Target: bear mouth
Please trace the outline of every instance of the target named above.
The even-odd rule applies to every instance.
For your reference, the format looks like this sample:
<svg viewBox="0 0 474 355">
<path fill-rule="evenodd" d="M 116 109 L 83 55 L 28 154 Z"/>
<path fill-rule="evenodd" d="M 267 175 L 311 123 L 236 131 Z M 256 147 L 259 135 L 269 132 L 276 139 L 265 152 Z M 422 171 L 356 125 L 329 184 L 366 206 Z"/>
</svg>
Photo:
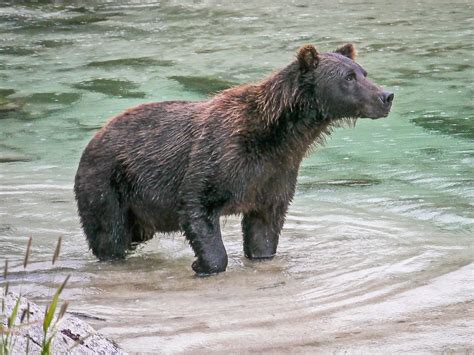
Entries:
<svg viewBox="0 0 474 355">
<path fill-rule="evenodd" d="M 390 109 L 388 110 L 381 115 L 380 115 L 376 117 L 372 117 L 370 118 L 374 120 L 378 119 L 385 118 L 389 115 L 390 112 Z"/>
<path fill-rule="evenodd" d="M 384 118 L 388 116 L 391 110 L 392 105 L 391 104 L 382 108 L 379 107 L 378 109 L 374 110 L 370 110 L 363 115 L 362 117 L 364 117 L 369 118 L 374 120 L 377 119 Z"/>
<path fill-rule="evenodd" d="M 382 115 L 372 116 L 367 117 L 372 120 L 376 120 L 380 119 L 385 118 L 389 115 L 389 112 L 385 112 L 387 113 L 383 113 Z"/>
</svg>

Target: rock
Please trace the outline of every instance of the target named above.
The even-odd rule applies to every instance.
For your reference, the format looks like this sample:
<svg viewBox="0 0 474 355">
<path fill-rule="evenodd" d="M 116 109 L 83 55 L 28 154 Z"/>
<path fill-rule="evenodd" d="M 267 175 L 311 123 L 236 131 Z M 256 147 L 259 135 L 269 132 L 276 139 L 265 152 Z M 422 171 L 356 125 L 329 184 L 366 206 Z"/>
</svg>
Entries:
<svg viewBox="0 0 474 355">
<path fill-rule="evenodd" d="M 66 313 L 57 326 L 55 335 L 52 346 L 52 353 L 85 354 L 97 353 L 108 354 L 126 354 L 114 342 L 109 340 L 95 330 L 83 320 Z M 20 305 L 14 327 L 14 337 L 12 353 L 15 354 L 26 353 L 27 342 L 29 343 L 29 354 L 40 354 L 43 335 L 42 327 L 44 316 L 44 310 L 36 304 L 21 296 L 20 301 Z M 7 315 L 10 315 L 18 299 L 19 295 L 11 292 L 4 298 L 5 304 L 5 310 L 0 321 L 1 326 L 5 326 L 7 322 Z M 23 313 L 27 311 L 28 303 L 30 311 L 29 320 L 25 316 L 23 322 L 20 328 L 20 320 Z"/>
</svg>

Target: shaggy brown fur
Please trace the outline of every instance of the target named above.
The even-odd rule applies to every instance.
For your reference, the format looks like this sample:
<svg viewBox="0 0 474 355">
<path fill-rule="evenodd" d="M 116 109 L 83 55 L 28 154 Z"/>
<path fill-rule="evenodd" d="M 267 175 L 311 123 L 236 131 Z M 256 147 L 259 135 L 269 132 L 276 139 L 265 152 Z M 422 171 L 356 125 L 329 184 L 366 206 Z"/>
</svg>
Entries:
<svg viewBox="0 0 474 355">
<path fill-rule="evenodd" d="M 352 60 L 355 56 L 354 46 L 349 43 L 335 52 L 321 54 L 310 44 L 299 49 L 296 60 L 260 83 L 239 86 L 224 91 L 209 100 L 201 102 L 176 101 L 146 104 L 129 110 L 113 119 L 95 135 L 83 153 L 75 179 L 75 192 L 82 224 L 90 246 L 95 255 L 101 259 L 123 258 L 136 244 L 148 240 L 157 232 L 183 231 L 197 257 L 192 268 L 200 275 L 224 271 L 227 265 L 227 256 L 221 237 L 219 219 L 222 215 L 243 214 L 244 255 L 252 259 L 270 258 L 275 255 L 279 237 L 288 207 L 294 195 L 299 166 L 305 154 L 314 142 L 319 142 L 336 126 L 359 117 L 379 118 L 388 114 L 393 96 L 367 80 L 365 71 Z"/>
</svg>

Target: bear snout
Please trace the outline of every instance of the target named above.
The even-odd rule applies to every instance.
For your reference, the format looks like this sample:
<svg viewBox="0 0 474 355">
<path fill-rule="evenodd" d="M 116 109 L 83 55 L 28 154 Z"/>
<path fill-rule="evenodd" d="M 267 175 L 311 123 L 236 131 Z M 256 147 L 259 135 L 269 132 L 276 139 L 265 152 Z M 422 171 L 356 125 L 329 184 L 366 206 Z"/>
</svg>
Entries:
<svg viewBox="0 0 474 355">
<path fill-rule="evenodd" d="M 394 93 L 386 91 L 383 91 L 378 97 L 383 106 L 383 109 L 382 107 L 383 113 L 380 115 L 376 115 L 379 117 L 370 117 L 373 118 L 386 117 L 389 113 L 391 108 L 394 97 Z"/>
<path fill-rule="evenodd" d="M 388 92 L 389 91 L 385 91 L 381 94 L 380 98 L 382 102 L 383 103 L 387 105 L 392 103 L 394 97 L 394 93 Z"/>
</svg>

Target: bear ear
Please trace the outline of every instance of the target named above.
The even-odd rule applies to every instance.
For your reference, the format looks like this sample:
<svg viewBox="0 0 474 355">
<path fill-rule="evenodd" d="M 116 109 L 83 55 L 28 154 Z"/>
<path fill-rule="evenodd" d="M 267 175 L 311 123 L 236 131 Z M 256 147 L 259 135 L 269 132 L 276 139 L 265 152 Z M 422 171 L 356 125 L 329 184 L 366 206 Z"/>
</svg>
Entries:
<svg viewBox="0 0 474 355">
<path fill-rule="evenodd" d="M 319 62 L 319 54 L 316 48 L 312 45 L 303 45 L 299 50 L 297 54 L 297 59 L 299 63 L 300 67 L 303 71 L 308 71 L 308 70 L 316 68 Z"/>
<path fill-rule="evenodd" d="M 346 44 L 336 50 L 335 53 L 338 53 L 352 60 L 353 60 L 356 58 L 357 54 L 357 52 L 354 44 L 350 43 Z"/>
</svg>

